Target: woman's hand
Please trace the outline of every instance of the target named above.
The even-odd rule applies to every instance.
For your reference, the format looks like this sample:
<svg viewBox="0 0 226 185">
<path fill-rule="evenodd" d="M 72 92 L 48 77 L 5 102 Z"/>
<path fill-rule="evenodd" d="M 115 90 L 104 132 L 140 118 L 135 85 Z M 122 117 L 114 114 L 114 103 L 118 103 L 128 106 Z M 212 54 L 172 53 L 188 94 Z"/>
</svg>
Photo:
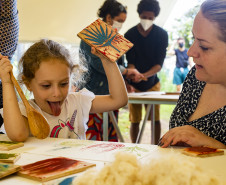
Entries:
<svg viewBox="0 0 226 185">
<path fill-rule="evenodd" d="M 189 125 L 184 125 L 186 126 L 177 127 L 170 129 L 161 139 L 159 143 L 160 146 L 164 148 L 169 146 L 171 145 L 190 146 L 194 147 L 197 146 L 207 146 L 217 148 L 224 148 L 225 146 L 225 145 L 214 139 L 204 134 L 194 127 Z"/>
<path fill-rule="evenodd" d="M 0 76 L 2 83 L 12 83 L 11 80 L 9 72 L 12 71 L 13 67 L 8 58 L 9 57 L 4 56 L 0 54 Z"/>
</svg>

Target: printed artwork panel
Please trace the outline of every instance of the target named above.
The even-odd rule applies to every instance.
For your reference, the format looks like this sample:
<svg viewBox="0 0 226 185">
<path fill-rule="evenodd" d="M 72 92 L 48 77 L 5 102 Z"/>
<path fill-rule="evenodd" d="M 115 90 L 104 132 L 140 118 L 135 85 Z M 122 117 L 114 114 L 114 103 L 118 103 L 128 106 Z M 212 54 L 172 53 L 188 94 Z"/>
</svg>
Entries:
<svg viewBox="0 0 226 185">
<path fill-rule="evenodd" d="M 20 170 L 20 166 L 11 164 L 1 163 L 0 164 L 0 179 L 16 172 Z"/>
<path fill-rule="evenodd" d="M 90 163 L 83 161 L 71 159 L 63 157 L 59 157 L 55 158 L 52 158 L 39 161 L 29 164 L 22 166 L 21 165 L 21 170 L 19 171 L 19 175 L 36 180 L 44 182 L 45 181 L 47 181 L 65 176 L 84 171 L 88 168 L 95 166 L 95 164 Z"/>
<path fill-rule="evenodd" d="M 24 143 L 20 142 L 5 141 L 0 141 L 0 150 L 6 150 L 6 151 L 14 149 L 20 147 L 24 146 Z"/>
<path fill-rule="evenodd" d="M 12 153 L 0 153 L 0 162 L 9 163 L 13 163 L 17 161 L 20 157 L 20 154 Z"/>
<path fill-rule="evenodd" d="M 117 60 L 130 49 L 133 45 L 131 42 L 118 33 L 109 25 L 100 19 L 98 19 L 92 23 L 80 32 L 77 35 L 89 45 L 96 48 L 99 52 L 105 56 L 114 63 Z"/>
</svg>

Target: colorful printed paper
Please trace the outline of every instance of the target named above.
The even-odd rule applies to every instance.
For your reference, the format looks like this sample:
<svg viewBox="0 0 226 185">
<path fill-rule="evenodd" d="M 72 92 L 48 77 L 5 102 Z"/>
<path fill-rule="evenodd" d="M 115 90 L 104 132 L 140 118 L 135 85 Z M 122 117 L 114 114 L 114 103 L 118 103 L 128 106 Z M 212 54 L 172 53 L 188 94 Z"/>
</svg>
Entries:
<svg viewBox="0 0 226 185">
<path fill-rule="evenodd" d="M 119 152 L 118 151 L 122 152 L 126 152 L 135 154 L 140 159 L 147 155 L 149 155 L 151 151 L 156 150 L 157 150 L 158 146 L 156 145 L 134 144 L 130 143 L 108 142 L 95 141 L 87 140 L 65 139 L 60 141 L 52 143 L 52 146 L 40 146 L 36 149 L 32 150 L 31 152 L 38 154 L 38 153 L 43 154 L 57 156 L 64 156 L 70 158 L 75 158 L 81 160 L 86 160 L 101 161 L 110 162 L 114 160 L 115 153 Z"/>
<path fill-rule="evenodd" d="M 88 26 L 79 33 L 77 35 L 85 42 L 91 46 L 95 47 L 100 53 L 107 57 L 107 58 L 113 62 L 117 61 L 120 57 L 128 51 L 133 45 L 131 42 L 118 33 L 109 25 L 100 19 L 97 19 L 97 20 Z"/>
</svg>

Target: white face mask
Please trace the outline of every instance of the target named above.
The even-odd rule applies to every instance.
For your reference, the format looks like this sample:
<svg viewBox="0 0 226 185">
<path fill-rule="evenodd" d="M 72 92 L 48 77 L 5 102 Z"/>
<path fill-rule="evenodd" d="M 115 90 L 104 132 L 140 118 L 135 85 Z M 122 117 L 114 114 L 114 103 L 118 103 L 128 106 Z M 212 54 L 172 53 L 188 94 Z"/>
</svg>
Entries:
<svg viewBox="0 0 226 185">
<path fill-rule="evenodd" d="M 122 27 L 123 23 L 116 21 L 113 20 L 113 23 L 112 27 L 113 29 L 117 29 L 117 32 L 119 32 L 119 31 Z"/>
<path fill-rule="evenodd" d="M 140 19 L 140 23 L 145 31 L 149 29 L 153 24 L 153 20 L 145 19 Z"/>
</svg>

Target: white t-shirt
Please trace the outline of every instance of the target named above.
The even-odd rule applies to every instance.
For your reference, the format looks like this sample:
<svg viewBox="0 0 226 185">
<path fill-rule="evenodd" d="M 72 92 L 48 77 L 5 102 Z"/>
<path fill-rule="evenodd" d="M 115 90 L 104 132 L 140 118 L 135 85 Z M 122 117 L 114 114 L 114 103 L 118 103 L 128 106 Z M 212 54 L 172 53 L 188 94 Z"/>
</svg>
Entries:
<svg viewBox="0 0 226 185">
<path fill-rule="evenodd" d="M 92 101 L 95 97 L 95 95 L 90 91 L 89 91 L 85 88 L 78 92 L 70 92 L 61 107 L 61 112 L 59 116 L 54 116 L 47 113 L 41 110 L 37 104 L 35 103 L 33 99 L 28 101 L 30 104 L 46 118 L 50 126 L 50 133 L 49 137 L 64 138 L 71 138 L 86 139 L 85 134 L 85 133 L 87 129 L 87 123 L 89 118 L 89 114 L 92 103 Z M 26 117 L 27 117 L 26 109 L 23 103 L 24 102 L 19 102 L 19 106 L 22 114 Z"/>
</svg>

